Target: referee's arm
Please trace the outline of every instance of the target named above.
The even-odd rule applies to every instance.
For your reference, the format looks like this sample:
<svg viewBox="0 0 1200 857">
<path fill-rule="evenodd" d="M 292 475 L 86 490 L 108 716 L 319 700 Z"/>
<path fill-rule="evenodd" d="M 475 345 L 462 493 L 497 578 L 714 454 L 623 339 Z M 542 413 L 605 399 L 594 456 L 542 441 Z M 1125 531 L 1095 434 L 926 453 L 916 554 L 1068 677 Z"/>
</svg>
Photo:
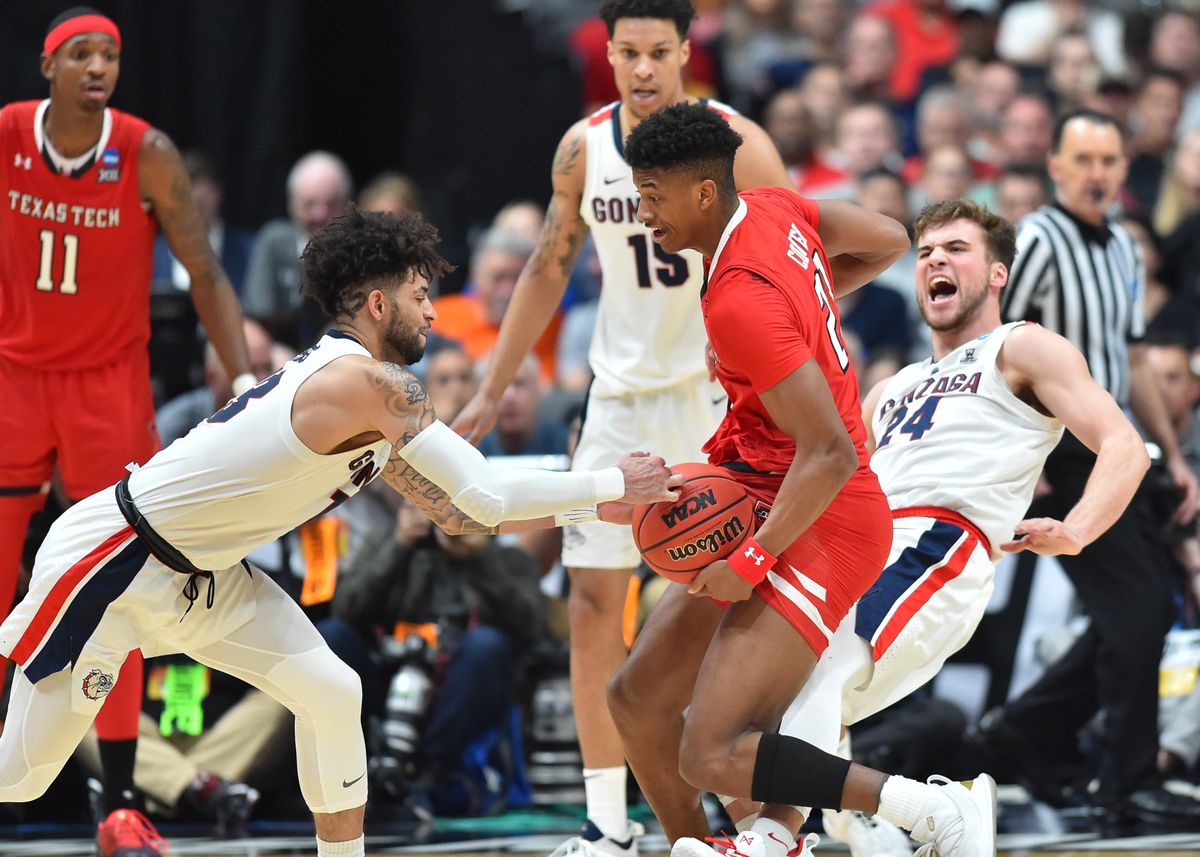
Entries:
<svg viewBox="0 0 1200 857">
<path fill-rule="evenodd" d="M 1001 316 L 1005 322 L 1023 320 L 1042 322 L 1042 302 L 1057 281 L 1053 252 L 1048 238 L 1037 228 L 1027 225 L 1017 231 L 1015 259 L 1005 287 L 1001 293 Z"/>
</svg>

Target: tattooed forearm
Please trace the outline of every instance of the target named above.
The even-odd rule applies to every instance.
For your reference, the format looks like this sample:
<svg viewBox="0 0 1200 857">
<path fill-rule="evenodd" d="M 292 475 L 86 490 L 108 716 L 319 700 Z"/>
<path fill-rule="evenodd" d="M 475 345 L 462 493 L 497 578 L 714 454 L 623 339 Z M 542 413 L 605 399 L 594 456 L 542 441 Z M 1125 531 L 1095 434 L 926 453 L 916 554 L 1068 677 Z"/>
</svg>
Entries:
<svg viewBox="0 0 1200 857">
<path fill-rule="evenodd" d="M 474 520 L 455 507 L 447 494 L 421 474 L 394 451 L 382 471 L 381 477 L 427 514 L 434 523 L 450 534 L 494 534 L 499 531 L 499 527 L 489 527 Z"/>
<path fill-rule="evenodd" d="M 373 382 L 382 394 L 387 410 L 402 421 L 404 428 L 395 441 L 396 449 L 404 446 L 425 428 L 432 424 L 436 417 L 424 386 L 408 369 L 392 363 L 380 363 L 373 377 Z"/>
<path fill-rule="evenodd" d="M 530 264 L 530 271 L 535 274 L 545 273 L 552 265 L 556 268 L 555 276 L 567 278 L 573 268 L 585 238 L 586 225 L 578 213 L 579 199 L 556 190 L 548 206 L 542 231 Z"/>
</svg>

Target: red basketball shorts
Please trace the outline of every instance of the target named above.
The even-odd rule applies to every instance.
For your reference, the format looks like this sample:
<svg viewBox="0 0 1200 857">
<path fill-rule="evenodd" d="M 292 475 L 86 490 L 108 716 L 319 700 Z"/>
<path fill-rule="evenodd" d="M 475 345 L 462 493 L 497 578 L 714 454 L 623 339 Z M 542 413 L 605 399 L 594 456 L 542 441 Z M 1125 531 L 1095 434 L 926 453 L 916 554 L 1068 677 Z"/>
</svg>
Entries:
<svg viewBox="0 0 1200 857">
<path fill-rule="evenodd" d="M 862 469 L 852 477 L 817 520 L 779 556 L 776 565 L 754 591 L 793 625 L 820 657 L 836 629 L 856 601 L 871 587 L 886 563 L 892 539 L 892 520 L 888 504 L 873 472 Z M 773 504 L 783 475 L 731 471 L 731 475 L 744 486 L 756 502 L 756 518 L 761 522 Z"/>
<path fill-rule="evenodd" d="M 34 493 L 52 476 L 57 461 L 68 497 L 79 500 L 119 481 L 128 462 L 143 463 L 160 448 L 149 378 L 149 359 L 144 349 L 139 349 L 124 360 L 88 370 L 45 371 L 20 365 L 0 357 L 0 447 L 0 491 L 14 495 L 24 492 Z"/>
</svg>

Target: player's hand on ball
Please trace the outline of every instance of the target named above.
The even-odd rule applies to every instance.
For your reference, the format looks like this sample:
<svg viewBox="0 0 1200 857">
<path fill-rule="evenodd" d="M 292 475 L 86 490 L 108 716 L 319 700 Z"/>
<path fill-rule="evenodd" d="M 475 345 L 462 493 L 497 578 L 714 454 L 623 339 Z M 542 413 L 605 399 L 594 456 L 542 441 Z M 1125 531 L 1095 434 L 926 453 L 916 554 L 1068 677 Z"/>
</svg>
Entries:
<svg viewBox="0 0 1200 857">
<path fill-rule="evenodd" d="M 633 503 L 618 500 L 599 503 L 597 507 L 597 515 L 600 520 L 613 524 L 628 525 L 632 524 L 633 513 L 635 508 Z"/>
<path fill-rule="evenodd" d="M 1078 555 L 1085 545 L 1083 539 L 1072 529 L 1064 523 L 1051 518 L 1035 518 L 1025 520 L 1018 524 L 1014 531 L 1017 538 L 1000 545 L 1002 551 L 1012 553 L 1028 550 L 1043 556 L 1068 555 Z"/>
<path fill-rule="evenodd" d="M 649 503 L 677 500 L 680 492 L 675 489 L 683 482 L 683 476 L 672 474 L 661 457 L 652 456 L 645 452 L 632 452 L 622 457 L 617 466 L 624 475 L 625 495 L 620 499 L 630 504 Z"/>
<path fill-rule="evenodd" d="M 726 602 L 736 602 L 748 599 L 753 591 L 753 586 L 734 571 L 724 559 L 713 562 L 700 571 L 688 586 L 689 595 L 707 597 Z"/>
</svg>

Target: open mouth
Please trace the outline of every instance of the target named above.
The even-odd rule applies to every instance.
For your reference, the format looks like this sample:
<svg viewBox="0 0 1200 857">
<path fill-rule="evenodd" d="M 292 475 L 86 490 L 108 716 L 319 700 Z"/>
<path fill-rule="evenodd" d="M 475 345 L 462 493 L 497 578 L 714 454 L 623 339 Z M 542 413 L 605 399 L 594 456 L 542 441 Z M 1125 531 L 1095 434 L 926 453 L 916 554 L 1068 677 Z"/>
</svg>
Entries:
<svg viewBox="0 0 1200 857">
<path fill-rule="evenodd" d="M 935 305 L 949 301 L 957 294 L 957 286 L 947 277 L 939 275 L 932 278 L 929 282 L 929 292 L 930 302 Z"/>
<path fill-rule="evenodd" d="M 653 228 L 652 226 L 651 231 L 652 240 L 656 242 L 661 242 L 665 236 L 666 232 L 663 228 Z"/>
<path fill-rule="evenodd" d="M 644 101 L 652 100 L 657 94 L 657 90 L 652 88 L 638 87 L 634 87 L 631 93 L 635 100 Z"/>
</svg>

